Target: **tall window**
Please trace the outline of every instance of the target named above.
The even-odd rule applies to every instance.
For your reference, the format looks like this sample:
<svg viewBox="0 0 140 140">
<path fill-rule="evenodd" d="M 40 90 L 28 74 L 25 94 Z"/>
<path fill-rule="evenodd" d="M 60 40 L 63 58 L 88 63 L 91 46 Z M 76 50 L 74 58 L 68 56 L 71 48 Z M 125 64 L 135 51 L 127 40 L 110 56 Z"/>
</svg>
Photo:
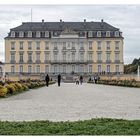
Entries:
<svg viewBox="0 0 140 140">
<path fill-rule="evenodd" d="M 37 65 L 36 68 L 36 72 L 39 73 L 40 73 L 40 65 Z"/>
<path fill-rule="evenodd" d="M 28 61 L 30 61 L 31 63 L 32 59 L 32 53 L 28 53 Z"/>
<path fill-rule="evenodd" d="M 23 50 L 23 42 L 18 43 L 20 44 L 20 50 Z"/>
<path fill-rule="evenodd" d="M 32 50 L 32 42 L 30 42 L 32 41 L 28 42 L 28 49 L 31 50 Z"/>
<path fill-rule="evenodd" d="M 84 43 L 82 42 L 80 42 L 80 49 L 84 49 Z"/>
<path fill-rule="evenodd" d="M 75 61 L 75 53 L 72 53 L 72 61 Z"/>
<path fill-rule="evenodd" d="M 54 53 L 54 61 L 57 61 L 57 53 Z"/>
<path fill-rule="evenodd" d="M 39 61 L 40 61 L 40 53 L 36 53 L 36 60 Z"/>
<path fill-rule="evenodd" d="M 49 73 L 49 65 L 46 65 L 45 68 L 45 72 L 48 73 Z"/>
<path fill-rule="evenodd" d="M 110 61 L 110 53 L 106 53 L 106 60 L 109 61 Z"/>
<path fill-rule="evenodd" d="M 84 71 L 84 66 L 82 65 L 80 65 L 80 70 L 79 70 L 82 74 Z"/>
<path fill-rule="evenodd" d="M 23 53 L 20 53 L 19 61 L 22 62 L 23 62 Z"/>
<path fill-rule="evenodd" d="M 75 49 L 75 42 L 72 42 L 72 49 Z"/>
<path fill-rule="evenodd" d="M 49 59 L 49 53 L 45 53 L 45 61 L 48 61 Z"/>
<path fill-rule="evenodd" d="M 57 50 L 57 42 L 54 42 L 54 49 Z"/>
<path fill-rule="evenodd" d="M 11 42 L 11 50 L 15 50 L 15 42 Z"/>
<path fill-rule="evenodd" d="M 20 65 L 20 73 L 23 73 L 23 65 Z"/>
<path fill-rule="evenodd" d="M 84 53 L 80 53 L 80 61 L 84 61 Z"/>
<path fill-rule="evenodd" d="M 119 50 L 119 46 L 120 42 L 118 41 L 116 41 L 115 44 L 115 49 L 118 50 Z"/>
<path fill-rule="evenodd" d="M 30 64 L 28 67 L 28 73 L 32 73 L 32 66 Z"/>
<path fill-rule="evenodd" d="M 110 41 L 107 41 L 106 44 L 106 49 L 109 50 L 110 50 Z"/>
<path fill-rule="evenodd" d="M 63 49 L 66 50 L 66 42 L 63 42 Z"/>
<path fill-rule="evenodd" d="M 91 61 L 92 61 L 92 53 L 89 53 L 88 56 L 88 60 Z"/>
<path fill-rule="evenodd" d="M 49 50 L 49 42 L 45 42 L 45 49 L 48 50 Z"/>
<path fill-rule="evenodd" d="M 11 66 L 11 73 L 15 73 L 15 66 Z"/>
<path fill-rule="evenodd" d="M 119 65 L 116 65 L 116 73 L 119 73 Z"/>
<path fill-rule="evenodd" d="M 98 48 L 98 50 L 101 50 L 101 41 L 99 41 L 97 42 Z"/>
<path fill-rule="evenodd" d="M 15 53 L 11 53 L 11 61 L 14 62 L 15 60 Z"/>
<path fill-rule="evenodd" d="M 110 65 L 107 65 L 107 73 L 110 73 Z"/>
<path fill-rule="evenodd" d="M 39 50 L 40 50 L 40 42 L 37 41 L 36 44 L 36 49 Z"/>
<path fill-rule="evenodd" d="M 92 42 L 91 41 L 87 44 L 89 44 L 89 50 L 92 50 Z"/>
<path fill-rule="evenodd" d="M 63 53 L 63 61 L 66 61 L 66 53 Z"/>
<path fill-rule="evenodd" d="M 66 73 L 66 65 L 63 65 L 63 73 Z"/>
<path fill-rule="evenodd" d="M 102 72 L 101 65 L 98 65 L 98 73 L 101 73 Z"/>
<path fill-rule="evenodd" d="M 98 53 L 97 56 L 98 57 L 97 60 L 99 61 L 103 60 L 102 59 L 101 53 Z"/>
<path fill-rule="evenodd" d="M 89 73 L 92 73 L 92 65 L 89 65 Z"/>
<path fill-rule="evenodd" d="M 57 73 L 57 65 L 54 65 L 54 73 Z"/>
<path fill-rule="evenodd" d="M 72 72 L 75 72 L 75 65 L 72 65 Z"/>
<path fill-rule="evenodd" d="M 115 53 L 115 60 L 117 60 L 118 62 L 119 58 L 119 53 Z"/>
</svg>

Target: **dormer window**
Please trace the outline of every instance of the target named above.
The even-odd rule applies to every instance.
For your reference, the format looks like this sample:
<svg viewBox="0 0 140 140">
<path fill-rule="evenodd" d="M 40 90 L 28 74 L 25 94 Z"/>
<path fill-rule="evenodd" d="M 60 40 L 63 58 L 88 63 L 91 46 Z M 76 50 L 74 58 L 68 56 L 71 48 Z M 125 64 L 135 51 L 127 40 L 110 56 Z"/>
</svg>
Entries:
<svg viewBox="0 0 140 140">
<path fill-rule="evenodd" d="M 23 35 L 23 31 L 20 31 L 19 33 L 19 37 L 23 37 L 24 33 Z"/>
<path fill-rule="evenodd" d="M 119 31 L 115 31 L 115 37 L 119 37 Z"/>
<path fill-rule="evenodd" d="M 97 33 L 97 37 L 101 37 L 101 31 L 98 31 Z"/>
<path fill-rule="evenodd" d="M 32 32 L 30 31 L 28 31 L 28 37 L 32 37 Z"/>
<path fill-rule="evenodd" d="M 110 37 L 110 31 L 107 31 L 106 33 L 106 37 Z"/>
<path fill-rule="evenodd" d="M 92 32 L 93 31 L 89 31 L 88 33 L 88 37 L 93 37 Z"/>
<path fill-rule="evenodd" d="M 47 31 L 45 31 L 45 37 L 49 37 L 49 32 Z"/>
<path fill-rule="evenodd" d="M 15 32 L 13 31 L 11 31 L 11 37 L 15 37 Z"/>
<path fill-rule="evenodd" d="M 40 31 L 37 31 L 36 33 L 36 37 L 40 37 Z"/>
</svg>

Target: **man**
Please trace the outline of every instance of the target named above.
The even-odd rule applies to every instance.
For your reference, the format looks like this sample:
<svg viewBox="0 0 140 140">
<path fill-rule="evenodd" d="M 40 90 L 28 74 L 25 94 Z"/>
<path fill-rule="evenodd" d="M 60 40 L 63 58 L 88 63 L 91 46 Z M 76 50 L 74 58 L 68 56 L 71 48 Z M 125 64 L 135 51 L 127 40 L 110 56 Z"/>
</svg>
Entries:
<svg viewBox="0 0 140 140">
<path fill-rule="evenodd" d="M 82 86 L 83 80 L 83 76 L 81 74 L 80 78 L 80 82 Z"/>
<path fill-rule="evenodd" d="M 58 86 L 60 86 L 61 79 L 61 75 L 59 73 L 58 78 Z"/>
<path fill-rule="evenodd" d="M 45 78 L 47 88 L 49 85 L 49 83 L 50 79 L 48 73 Z"/>
</svg>

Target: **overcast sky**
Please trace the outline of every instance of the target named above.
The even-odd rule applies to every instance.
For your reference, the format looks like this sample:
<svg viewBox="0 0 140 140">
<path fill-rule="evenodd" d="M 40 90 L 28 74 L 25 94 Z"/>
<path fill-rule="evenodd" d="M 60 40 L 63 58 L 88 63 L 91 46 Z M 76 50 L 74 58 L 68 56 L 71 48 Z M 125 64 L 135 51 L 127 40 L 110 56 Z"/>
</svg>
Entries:
<svg viewBox="0 0 140 140">
<path fill-rule="evenodd" d="M 8 32 L 10 31 L 10 28 L 13 28 L 20 25 L 23 22 L 27 22 L 31 21 L 31 7 L 32 9 L 32 17 L 33 21 L 40 22 L 43 18 L 46 22 L 49 21 L 58 21 L 61 19 L 65 21 L 82 21 L 85 19 L 88 21 L 100 21 L 102 18 L 106 22 L 118 28 L 123 32 L 124 40 L 124 62 L 127 63 L 131 63 L 134 58 L 139 58 L 140 56 L 140 17 L 139 19 L 140 11 L 140 5 L 78 5 L 26 5 L 0 5 L 0 56 L 0 60 L 4 62 L 4 37 L 6 37 Z"/>
</svg>

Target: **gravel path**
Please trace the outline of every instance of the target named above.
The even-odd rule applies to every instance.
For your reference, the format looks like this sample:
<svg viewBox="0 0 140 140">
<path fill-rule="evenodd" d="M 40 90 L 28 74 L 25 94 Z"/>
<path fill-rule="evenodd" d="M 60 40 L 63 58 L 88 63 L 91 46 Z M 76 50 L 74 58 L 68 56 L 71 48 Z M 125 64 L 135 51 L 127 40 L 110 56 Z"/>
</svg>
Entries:
<svg viewBox="0 0 140 140">
<path fill-rule="evenodd" d="M 78 86 L 73 83 L 62 83 L 62 87 L 59 87 L 55 84 L 48 87 L 44 87 L 39 89 L 31 90 L 25 93 L 14 96 L 4 99 L 0 99 L 0 120 L 5 121 L 3 120 L 14 121 L 27 121 L 40 120 L 63 121 L 69 120 L 71 121 L 78 120 L 82 120 L 94 118 L 99 118 L 103 117 L 108 118 L 116 118 L 129 119 L 131 120 L 136 119 L 140 119 L 140 89 L 136 88 L 131 88 L 112 86 L 89 84 L 84 83 L 83 85 L 78 85 Z"/>
</svg>

